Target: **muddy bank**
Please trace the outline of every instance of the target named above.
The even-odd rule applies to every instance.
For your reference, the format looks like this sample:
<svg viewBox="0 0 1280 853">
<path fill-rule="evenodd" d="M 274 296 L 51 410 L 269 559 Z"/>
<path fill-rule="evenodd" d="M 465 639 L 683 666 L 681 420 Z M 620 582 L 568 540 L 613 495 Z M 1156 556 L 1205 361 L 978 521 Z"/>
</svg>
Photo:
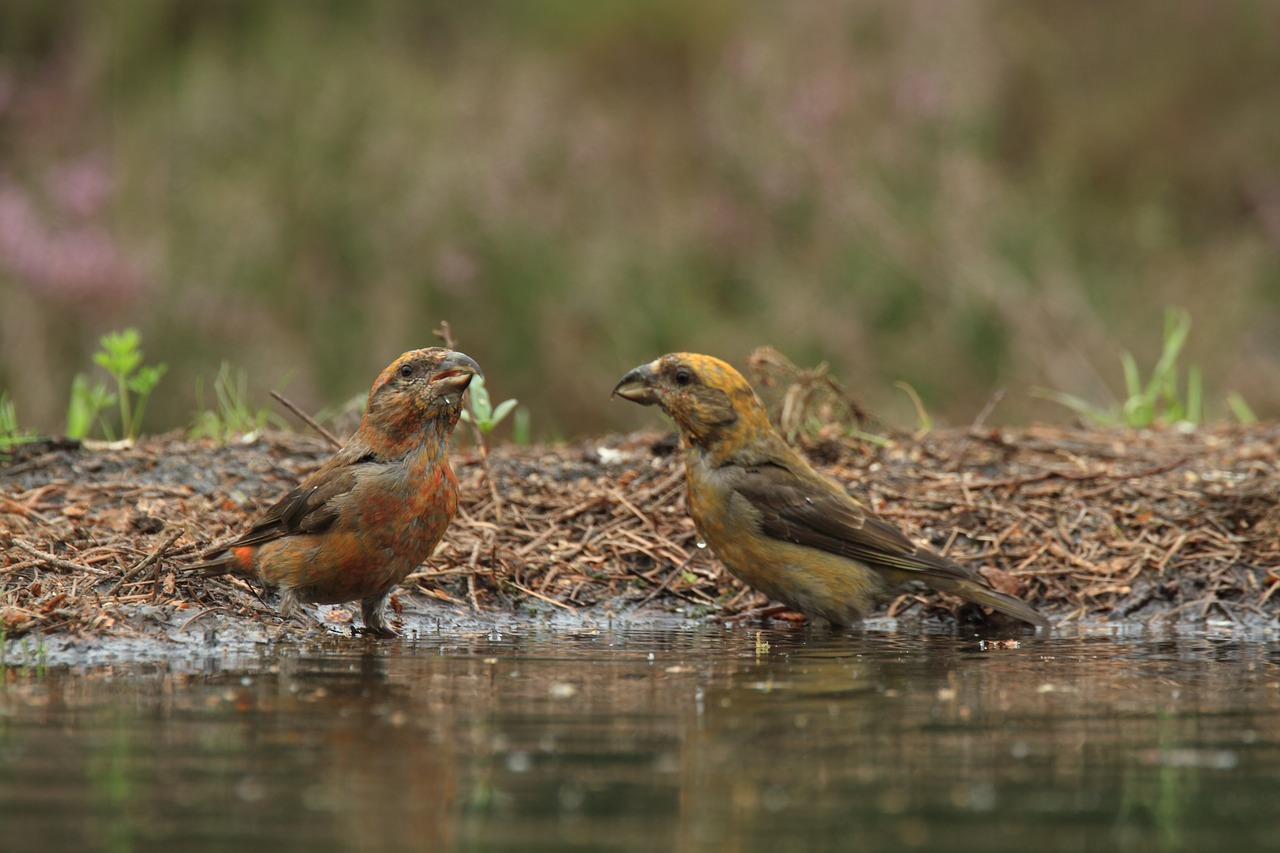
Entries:
<svg viewBox="0 0 1280 853">
<path fill-rule="evenodd" d="M 976 565 L 996 584 L 1023 597 L 1063 626 L 1111 621 L 1275 625 L 1280 577 L 1280 426 L 1256 426 L 1197 431 L 1091 431 L 1038 427 L 1020 430 L 936 430 L 920 438 L 899 435 L 887 447 L 842 440 L 809 441 L 802 446 L 816 465 L 844 483 L 881 514 L 960 561 Z M 0 466 L 0 629 L 10 641 L 35 633 L 57 648 L 108 638 L 206 646 L 348 632 L 355 607 L 309 607 L 291 621 L 277 616 L 273 597 L 237 580 L 205 579 L 182 567 L 234 533 L 331 454 L 325 441 L 291 433 L 271 433 L 252 442 L 221 446 L 175 434 L 146 439 L 130 447 L 98 448 L 52 443 L 23 446 Z M 497 448 L 487 460 L 465 446 L 453 453 L 463 495 L 459 515 L 436 555 L 391 598 L 392 623 L 408 634 L 536 622 L 586 627 L 622 621 L 669 625 L 746 615 L 767 602 L 723 572 L 709 552 L 700 548 L 685 509 L 681 463 L 670 436 L 656 432 L 555 447 Z M 931 624 L 980 621 L 983 615 L 947 596 L 910 594 L 887 603 L 878 616 Z"/>
</svg>

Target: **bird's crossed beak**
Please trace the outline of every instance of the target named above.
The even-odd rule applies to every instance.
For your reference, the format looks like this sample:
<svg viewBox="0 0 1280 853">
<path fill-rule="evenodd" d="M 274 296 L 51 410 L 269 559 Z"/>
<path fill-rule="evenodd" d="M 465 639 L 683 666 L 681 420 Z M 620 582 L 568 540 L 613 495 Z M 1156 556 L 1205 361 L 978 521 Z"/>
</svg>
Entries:
<svg viewBox="0 0 1280 853">
<path fill-rule="evenodd" d="M 654 371 L 653 363 L 647 363 L 634 368 L 625 374 L 612 391 L 612 396 L 619 396 L 630 401 L 644 405 L 651 405 L 659 403 L 659 399 L 653 384 Z"/>
<path fill-rule="evenodd" d="M 432 386 L 438 396 L 463 392 L 475 376 L 483 377 L 482 370 L 474 360 L 462 353 L 454 351 L 448 354 L 438 365 L 432 378 Z"/>
</svg>

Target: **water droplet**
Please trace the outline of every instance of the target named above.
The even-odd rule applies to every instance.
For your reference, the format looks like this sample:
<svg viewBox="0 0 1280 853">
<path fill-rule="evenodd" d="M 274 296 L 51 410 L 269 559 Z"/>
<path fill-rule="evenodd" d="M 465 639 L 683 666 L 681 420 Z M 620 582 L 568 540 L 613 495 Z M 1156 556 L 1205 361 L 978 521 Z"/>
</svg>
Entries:
<svg viewBox="0 0 1280 853">
<path fill-rule="evenodd" d="M 696 542 L 696 547 L 700 549 L 704 549 L 707 547 L 707 543 L 700 538 Z"/>
</svg>

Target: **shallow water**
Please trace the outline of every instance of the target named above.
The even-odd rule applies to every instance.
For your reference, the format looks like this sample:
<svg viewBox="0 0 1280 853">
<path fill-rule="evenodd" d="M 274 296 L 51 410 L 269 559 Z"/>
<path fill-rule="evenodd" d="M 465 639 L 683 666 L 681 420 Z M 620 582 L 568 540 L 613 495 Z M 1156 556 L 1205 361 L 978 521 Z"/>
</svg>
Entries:
<svg viewBox="0 0 1280 853">
<path fill-rule="evenodd" d="M 431 636 L 391 643 L 337 638 L 202 656 L 188 651 L 161 661 L 68 667 L 47 665 L 33 649 L 24 661 L 11 644 L 0 697 L 0 850 L 402 850 L 702 850 L 913 849 L 932 850 L 1275 849 L 1280 831 L 1280 645 L 1272 637 L 1116 636 L 1025 638 L 1013 648 L 979 638 L 870 630 L 846 634 L 706 628 L 680 630 L 526 630 Z"/>
</svg>

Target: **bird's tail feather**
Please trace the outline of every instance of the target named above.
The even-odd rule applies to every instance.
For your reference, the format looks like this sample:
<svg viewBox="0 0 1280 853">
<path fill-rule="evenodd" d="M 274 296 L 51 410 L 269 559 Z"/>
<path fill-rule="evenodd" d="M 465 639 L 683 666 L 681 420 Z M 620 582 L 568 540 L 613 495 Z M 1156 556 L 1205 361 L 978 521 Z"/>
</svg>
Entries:
<svg viewBox="0 0 1280 853">
<path fill-rule="evenodd" d="M 222 575 L 228 572 L 229 568 L 225 562 L 221 559 L 216 559 L 187 565 L 182 567 L 180 571 L 192 573 L 198 572 L 207 577 Z"/>
<path fill-rule="evenodd" d="M 1050 630 L 1053 624 L 1044 616 L 1023 601 L 974 581 L 960 578 L 944 578 L 934 577 L 929 580 L 936 589 L 953 594 L 972 602 L 988 606 L 1009 616 L 1031 624 L 1039 630 Z"/>
<path fill-rule="evenodd" d="M 199 562 L 183 566 L 181 571 L 190 573 L 199 572 L 205 577 L 214 577 L 229 574 L 252 576 L 245 568 L 232 551 L 224 551 L 215 554 L 209 559 Z"/>
</svg>

